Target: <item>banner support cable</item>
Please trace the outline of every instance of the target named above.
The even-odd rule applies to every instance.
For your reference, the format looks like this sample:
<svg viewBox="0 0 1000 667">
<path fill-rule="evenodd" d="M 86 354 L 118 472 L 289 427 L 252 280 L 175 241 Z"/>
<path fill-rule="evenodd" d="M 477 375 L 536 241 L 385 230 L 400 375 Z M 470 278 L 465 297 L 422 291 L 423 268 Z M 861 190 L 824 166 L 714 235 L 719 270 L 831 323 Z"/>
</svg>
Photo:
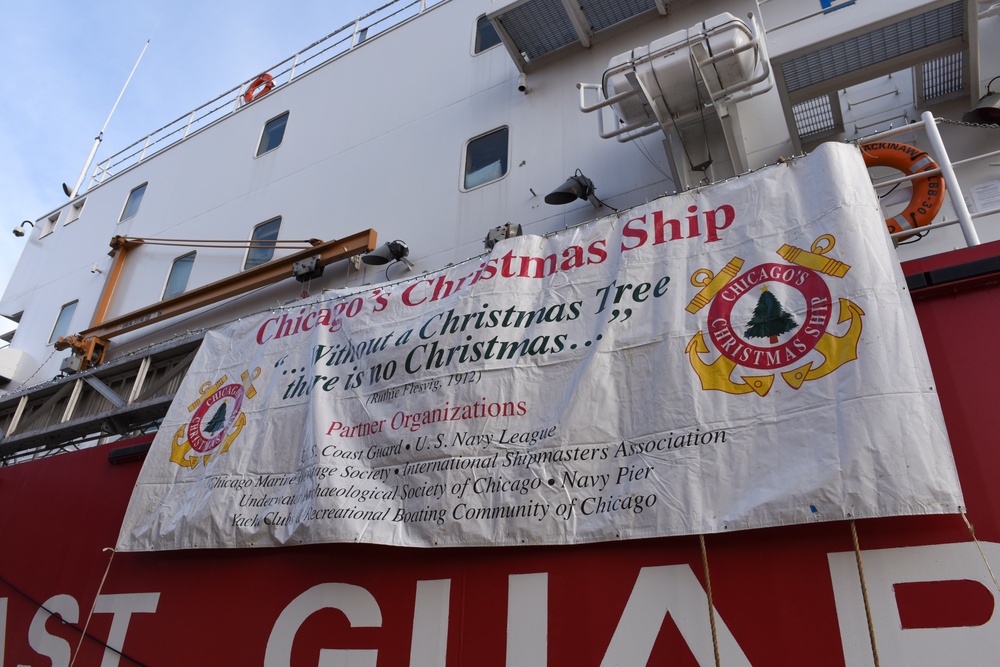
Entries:
<svg viewBox="0 0 1000 667">
<path fill-rule="evenodd" d="M 855 520 L 852 518 L 850 522 L 850 527 L 857 566 L 863 597 L 874 663 L 875 667 L 880 667 L 880 663 L 877 648 L 869 597 L 865 579 L 863 566 L 857 533 Z"/>
<path fill-rule="evenodd" d="M 711 631 L 715 662 L 716 667 L 721 667 L 720 651 L 718 640 L 710 575 L 704 534 L 700 534 L 699 539 L 700 549 L 705 581 Z"/>
<path fill-rule="evenodd" d="M 69 664 L 72 667 L 75 663 L 84 639 L 87 635 L 87 630 L 93 614 L 96 607 L 97 601 L 100 596 L 116 552 L 114 548 L 104 548 L 104 551 L 110 551 L 111 553 L 106 569 L 100 583 L 86 621 L 81 632 L 80 637 Z"/>
<path fill-rule="evenodd" d="M 968 519 L 965 511 L 961 511 L 961 515 L 969 531 L 971 536 L 977 547 L 985 564 L 995 586 L 998 591 L 1000 591 L 1000 585 L 988 560 L 979 540 L 976 536 L 974 531 L 974 527 Z"/>
</svg>

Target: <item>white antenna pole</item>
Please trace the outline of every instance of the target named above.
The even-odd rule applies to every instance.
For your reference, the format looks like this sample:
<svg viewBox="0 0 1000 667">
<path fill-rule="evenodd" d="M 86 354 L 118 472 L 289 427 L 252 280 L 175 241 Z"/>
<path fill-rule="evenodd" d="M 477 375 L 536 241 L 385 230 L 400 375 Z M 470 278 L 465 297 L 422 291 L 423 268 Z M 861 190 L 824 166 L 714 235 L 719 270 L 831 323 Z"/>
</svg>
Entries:
<svg viewBox="0 0 1000 667">
<path fill-rule="evenodd" d="M 89 169 L 93 159 L 100 144 L 103 139 L 103 133 L 106 128 L 137 68 L 148 47 L 150 41 L 148 38 L 123 87 L 98 135 L 95 139 L 91 151 L 75 185 L 71 191 L 64 185 L 64 189 L 71 200 L 76 197 Z"/>
</svg>

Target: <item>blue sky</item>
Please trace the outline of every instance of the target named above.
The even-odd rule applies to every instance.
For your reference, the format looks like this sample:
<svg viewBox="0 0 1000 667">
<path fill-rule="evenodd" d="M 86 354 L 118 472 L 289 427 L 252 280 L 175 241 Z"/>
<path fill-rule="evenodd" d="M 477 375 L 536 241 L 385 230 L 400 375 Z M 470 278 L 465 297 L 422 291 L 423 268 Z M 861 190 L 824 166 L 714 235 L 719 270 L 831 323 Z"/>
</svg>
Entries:
<svg viewBox="0 0 1000 667">
<path fill-rule="evenodd" d="M 97 137 L 147 40 L 151 42 L 106 129 L 95 163 L 274 65 L 389 0 L 334 0 L 289 4 L 258 0 L 106 0 L 98 4 L 71 0 L 4 0 L 0 36 L 0 62 L 5 63 L 0 103 L 0 290 L 5 289 L 27 237 L 17 238 L 10 231 L 24 220 L 35 220 L 67 202 L 61 183 L 75 184 Z"/>
</svg>

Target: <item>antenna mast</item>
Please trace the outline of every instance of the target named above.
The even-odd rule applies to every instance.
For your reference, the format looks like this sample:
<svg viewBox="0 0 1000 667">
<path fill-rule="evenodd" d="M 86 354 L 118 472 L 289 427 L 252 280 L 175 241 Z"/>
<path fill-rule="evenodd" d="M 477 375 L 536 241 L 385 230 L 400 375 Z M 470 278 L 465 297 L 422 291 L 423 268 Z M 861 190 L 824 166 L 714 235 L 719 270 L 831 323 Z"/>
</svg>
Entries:
<svg viewBox="0 0 1000 667">
<path fill-rule="evenodd" d="M 75 198 L 91 165 L 93 159 L 100 144 L 103 139 L 103 134 L 124 93 L 149 45 L 151 38 L 146 40 L 146 42 L 110 112 L 105 122 L 95 140 L 86 162 L 74 187 L 70 190 L 66 184 L 63 184 L 64 191 L 70 199 Z"/>
</svg>

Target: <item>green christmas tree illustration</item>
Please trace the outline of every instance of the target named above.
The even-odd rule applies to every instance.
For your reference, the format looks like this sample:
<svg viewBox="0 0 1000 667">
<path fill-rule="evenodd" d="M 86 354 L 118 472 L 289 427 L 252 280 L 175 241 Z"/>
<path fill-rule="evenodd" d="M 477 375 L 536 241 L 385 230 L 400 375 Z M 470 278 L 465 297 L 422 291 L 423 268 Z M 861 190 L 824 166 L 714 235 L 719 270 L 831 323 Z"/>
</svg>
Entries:
<svg viewBox="0 0 1000 667">
<path fill-rule="evenodd" d="M 767 337 L 772 345 L 778 343 L 778 335 L 788 332 L 797 327 L 798 325 L 790 314 L 786 312 L 776 297 L 764 286 L 760 297 L 757 303 L 744 335 L 748 338 L 762 338 Z"/>
<path fill-rule="evenodd" d="M 224 427 L 227 413 L 227 402 L 222 402 L 220 406 L 203 429 L 208 433 L 214 433 Z"/>
</svg>

